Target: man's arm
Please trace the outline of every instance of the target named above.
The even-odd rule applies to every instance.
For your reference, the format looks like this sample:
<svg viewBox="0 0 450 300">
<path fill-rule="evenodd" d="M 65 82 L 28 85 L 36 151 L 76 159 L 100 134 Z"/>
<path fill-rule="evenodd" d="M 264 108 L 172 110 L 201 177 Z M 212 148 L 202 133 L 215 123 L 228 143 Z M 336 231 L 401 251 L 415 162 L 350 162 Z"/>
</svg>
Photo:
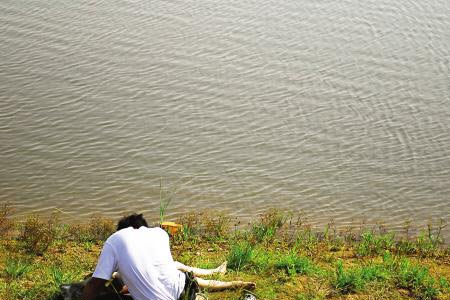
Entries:
<svg viewBox="0 0 450 300">
<path fill-rule="evenodd" d="M 83 291 L 83 300 L 94 300 L 96 297 L 100 292 L 101 291 L 105 289 L 105 285 L 107 281 L 103 279 L 92 277 L 87 283 Z"/>
</svg>

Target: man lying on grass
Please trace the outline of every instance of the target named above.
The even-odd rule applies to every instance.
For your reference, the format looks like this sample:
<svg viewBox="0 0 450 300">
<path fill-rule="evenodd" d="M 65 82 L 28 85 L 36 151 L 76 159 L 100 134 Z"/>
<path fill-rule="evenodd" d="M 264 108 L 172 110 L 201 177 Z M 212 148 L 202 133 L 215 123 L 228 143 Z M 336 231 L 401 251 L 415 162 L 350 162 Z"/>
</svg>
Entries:
<svg viewBox="0 0 450 300">
<path fill-rule="evenodd" d="M 105 294 L 104 289 L 108 281 L 113 277 L 119 276 L 125 285 L 120 292 L 120 298 L 124 300 L 176 300 L 180 299 L 187 300 L 195 299 L 195 294 L 199 286 L 213 291 L 231 288 L 238 288 L 253 289 L 256 285 L 251 282 L 236 281 L 226 282 L 211 280 L 205 280 L 191 275 L 199 276 L 226 272 L 226 263 L 216 269 L 206 270 L 189 267 L 173 260 L 170 250 L 168 234 L 162 228 L 148 228 L 148 224 L 141 214 L 134 214 L 123 218 L 118 222 L 117 231 L 108 238 L 104 245 L 96 268 L 91 279 L 86 284 L 83 293 L 83 300 L 117 299 L 118 294 Z"/>
</svg>

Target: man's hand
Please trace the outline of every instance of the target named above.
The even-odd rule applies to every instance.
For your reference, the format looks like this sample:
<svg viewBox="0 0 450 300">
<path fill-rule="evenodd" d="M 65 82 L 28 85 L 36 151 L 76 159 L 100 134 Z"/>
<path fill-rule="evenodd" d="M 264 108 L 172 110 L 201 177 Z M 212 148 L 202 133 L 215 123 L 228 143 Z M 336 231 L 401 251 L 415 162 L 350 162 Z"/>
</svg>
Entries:
<svg viewBox="0 0 450 300">
<path fill-rule="evenodd" d="M 128 294 L 129 293 L 128 288 L 126 285 L 123 285 L 122 290 L 121 288 L 120 294 Z"/>
<path fill-rule="evenodd" d="M 92 277 L 93 278 L 89 279 L 83 291 L 83 300 L 94 300 L 99 293 L 103 290 L 105 289 L 105 285 L 108 281 L 103 279 Z"/>
</svg>

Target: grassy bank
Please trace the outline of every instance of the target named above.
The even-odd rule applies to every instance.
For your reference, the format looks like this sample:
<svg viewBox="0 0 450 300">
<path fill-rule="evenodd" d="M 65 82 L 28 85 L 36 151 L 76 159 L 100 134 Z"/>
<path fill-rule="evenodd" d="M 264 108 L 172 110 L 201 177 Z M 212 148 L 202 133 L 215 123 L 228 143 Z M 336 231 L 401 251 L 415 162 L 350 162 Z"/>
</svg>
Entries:
<svg viewBox="0 0 450 300">
<path fill-rule="evenodd" d="M 440 237 L 440 229 L 444 224 L 424 228 L 423 234 L 413 237 L 409 235 L 406 228 L 404 234 L 387 232 L 382 226 L 375 228 L 353 227 L 337 230 L 331 223 L 321 231 L 313 230 L 298 216 L 272 210 L 260 216 L 255 216 L 255 222 L 242 229 L 234 226 L 226 215 L 207 213 L 187 214 L 176 221 L 183 225 L 183 230 L 172 237 L 173 258 L 185 264 L 206 268 L 215 267 L 227 259 L 229 273 L 213 278 L 224 280 L 243 280 L 256 282 L 257 287 L 254 293 L 262 299 L 450 299 L 450 248 L 444 245 Z M 88 222 L 74 225 L 61 224 L 56 214 L 47 220 L 31 215 L 22 223 L 14 222 L 6 205 L 2 207 L 0 215 L 0 299 L 6 300 L 19 299 L 53 299 L 58 292 L 60 284 L 81 280 L 93 270 L 105 239 L 114 231 L 115 221 L 97 216 Z M 208 294 L 209 299 L 239 299 L 243 292 L 239 290 Z"/>
</svg>

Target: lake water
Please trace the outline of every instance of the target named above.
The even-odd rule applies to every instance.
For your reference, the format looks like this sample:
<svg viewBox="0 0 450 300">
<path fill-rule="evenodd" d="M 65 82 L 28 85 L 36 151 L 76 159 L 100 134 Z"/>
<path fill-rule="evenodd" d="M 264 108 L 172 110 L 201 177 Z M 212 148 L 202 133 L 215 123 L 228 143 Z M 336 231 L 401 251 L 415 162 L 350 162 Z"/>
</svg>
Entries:
<svg viewBox="0 0 450 300">
<path fill-rule="evenodd" d="M 160 178 L 165 188 L 177 191 L 168 209 L 169 218 L 183 212 L 205 209 L 224 210 L 234 216 L 246 219 L 271 207 L 303 211 L 319 226 L 332 218 L 342 224 L 364 219 L 381 220 L 392 226 L 400 225 L 406 219 L 422 222 L 450 217 L 450 2 L 446 0 L 317 0 L 170 0 L 136 1 L 1 0 L 0 8 L 0 202 L 10 201 L 18 215 L 34 212 L 47 214 L 56 207 L 83 220 L 96 211 L 115 218 L 129 211 L 144 211 L 151 220 L 158 217 Z"/>
</svg>

